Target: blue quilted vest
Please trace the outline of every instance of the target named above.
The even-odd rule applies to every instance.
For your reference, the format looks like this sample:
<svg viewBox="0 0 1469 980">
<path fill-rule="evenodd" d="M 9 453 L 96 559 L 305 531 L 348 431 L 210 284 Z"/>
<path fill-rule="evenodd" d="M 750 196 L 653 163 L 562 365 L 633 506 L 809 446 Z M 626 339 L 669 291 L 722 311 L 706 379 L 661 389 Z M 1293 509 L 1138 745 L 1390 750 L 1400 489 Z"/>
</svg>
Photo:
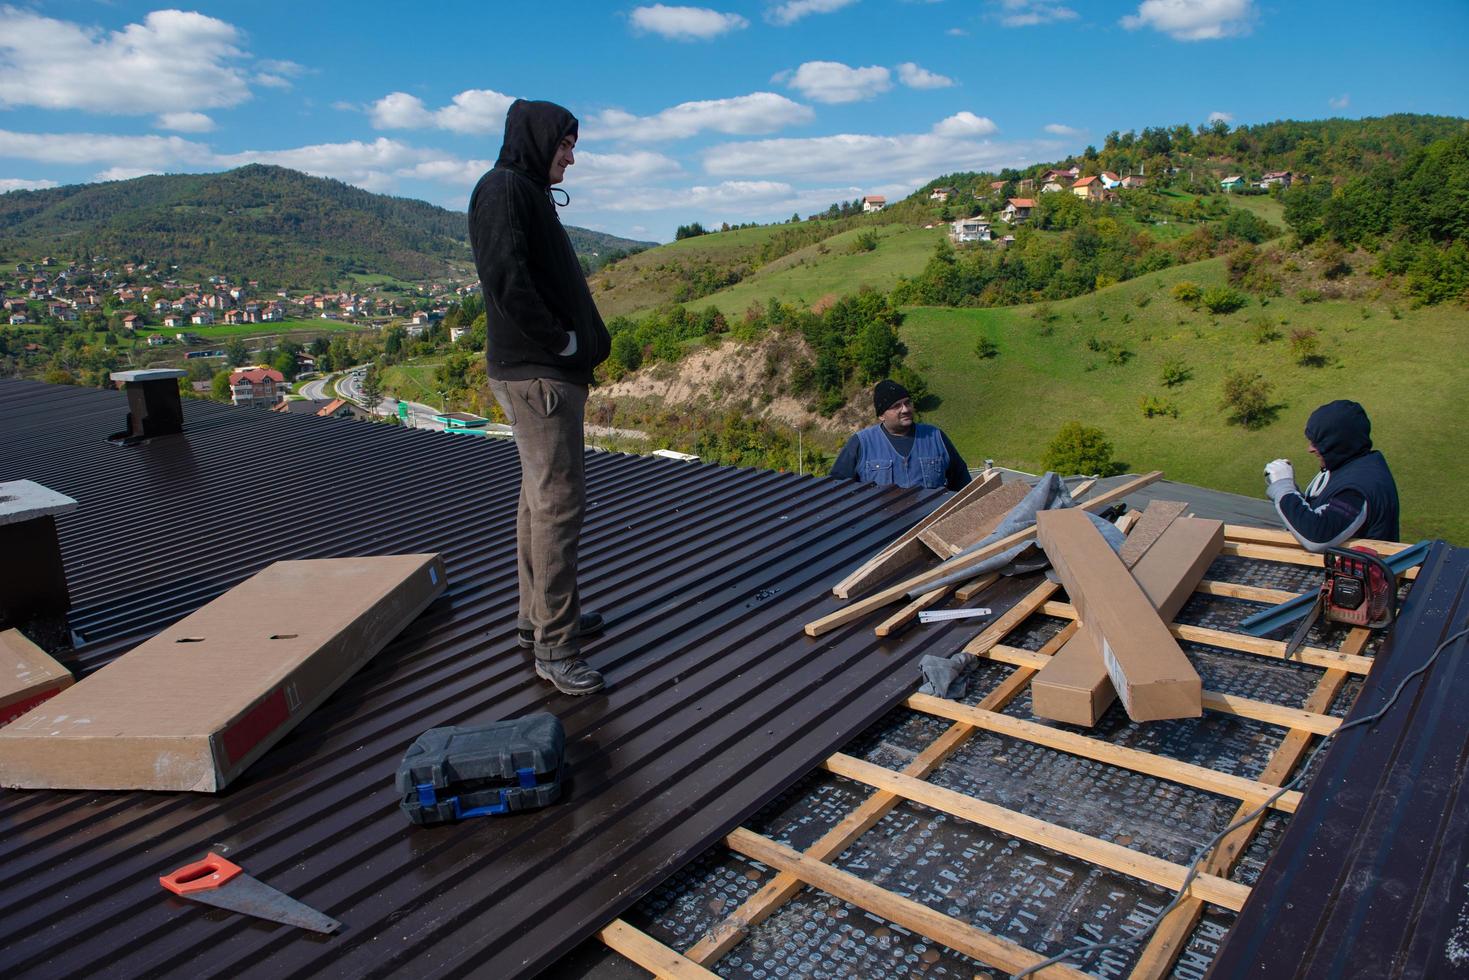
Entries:
<svg viewBox="0 0 1469 980">
<path fill-rule="evenodd" d="M 945 476 L 950 458 L 939 429 L 930 425 L 916 424 L 914 428 L 914 444 L 907 459 L 897 453 L 879 422 L 857 433 L 861 452 L 857 475 L 861 482 L 885 486 L 942 488 L 946 485 Z"/>
</svg>

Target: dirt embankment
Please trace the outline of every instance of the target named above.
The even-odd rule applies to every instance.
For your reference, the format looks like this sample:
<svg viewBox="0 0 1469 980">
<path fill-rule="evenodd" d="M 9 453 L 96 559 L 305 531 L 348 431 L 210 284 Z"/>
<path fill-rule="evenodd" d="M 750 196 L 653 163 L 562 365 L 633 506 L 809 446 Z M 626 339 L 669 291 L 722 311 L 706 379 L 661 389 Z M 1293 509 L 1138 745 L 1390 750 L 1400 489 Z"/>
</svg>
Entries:
<svg viewBox="0 0 1469 980">
<path fill-rule="evenodd" d="M 811 411 L 809 395 L 793 396 L 791 376 L 797 365 L 813 361 L 812 353 L 802 337 L 783 333 L 770 333 L 753 343 L 743 344 L 731 340 L 692 353 L 675 364 L 661 363 L 651 365 L 613 384 L 594 389 L 589 415 L 597 402 L 651 402 L 670 407 L 724 411 L 740 409 L 805 430 L 819 430 L 846 435 L 869 423 L 856 397 L 830 418 Z"/>
</svg>

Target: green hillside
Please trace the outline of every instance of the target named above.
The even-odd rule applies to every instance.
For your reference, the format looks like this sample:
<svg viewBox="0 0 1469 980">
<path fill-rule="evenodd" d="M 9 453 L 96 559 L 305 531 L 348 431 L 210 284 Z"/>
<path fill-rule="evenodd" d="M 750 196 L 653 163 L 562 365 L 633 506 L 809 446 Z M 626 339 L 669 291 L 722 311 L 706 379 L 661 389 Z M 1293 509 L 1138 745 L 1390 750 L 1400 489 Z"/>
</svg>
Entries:
<svg viewBox="0 0 1469 980">
<path fill-rule="evenodd" d="M 1255 297 L 1239 312 L 1217 317 L 1194 311 L 1171 297 L 1171 286 L 1186 279 L 1207 287 L 1226 281 L 1223 260 L 1212 260 L 1148 275 L 1083 297 L 1042 306 L 978 310 L 920 308 L 909 311 L 900 333 L 941 402 L 924 416 L 947 431 L 967 458 L 1038 471 L 1047 444 L 1063 421 L 1074 418 L 1103 429 L 1114 446 L 1116 459 L 1135 470 L 1159 468 L 1174 479 L 1251 495 L 1263 493 L 1262 464 L 1286 455 L 1307 478 L 1315 470 L 1302 433 L 1307 414 L 1325 401 L 1347 397 L 1363 403 L 1373 420 L 1375 445 L 1388 457 L 1400 486 L 1404 537 L 1439 536 L 1461 543 L 1469 541 L 1469 506 L 1460 490 L 1469 478 L 1469 461 L 1461 447 L 1469 388 L 1461 357 L 1469 316 L 1460 306 L 1397 308 L 1384 300 L 1326 300 L 1304 304 L 1290 295 L 1262 303 Z M 1254 432 L 1228 423 L 1220 409 L 1222 380 L 1227 371 L 1258 372 L 1274 384 L 1275 422 Z M 1291 332 L 1313 328 L 1323 341 L 1324 366 L 1300 366 L 1289 349 Z M 1149 395 L 1174 403 L 1179 416 L 1145 418 L 1139 401 Z M 1086 345 L 1093 336 L 1131 353 L 1120 366 Z M 1181 362 L 1192 376 L 1171 389 L 1160 380 L 1169 361 Z M 1268 343 L 1257 342 L 1258 326 L 1267 317 L 1281 337 Z M 981 336 L 996 344 L 998 355 L 981 359 L 974 351 Z"/>
<path fill-rule="evenodd" d="M 74 260 L 99 255 L 177 267 L 181 276 L 223 274 L 237 281 L 254 278 L 266 285 L 308 288 L 333 285 L 338 279 L 380 276 L 416 282 L 437 279 L 468 280 L 472 275 L 465 214 L 419 201 L 370 193 L 335 180 L 319 178 L 276 166 L 250 165 L 224 173 L 145 176 L 129 180 L 0 194 L 0 261 L 32 261 L 45 255 Z M 650 245 L 569 226 L 574 245 L 583 256 L 640 249 Z"/>
</svg>

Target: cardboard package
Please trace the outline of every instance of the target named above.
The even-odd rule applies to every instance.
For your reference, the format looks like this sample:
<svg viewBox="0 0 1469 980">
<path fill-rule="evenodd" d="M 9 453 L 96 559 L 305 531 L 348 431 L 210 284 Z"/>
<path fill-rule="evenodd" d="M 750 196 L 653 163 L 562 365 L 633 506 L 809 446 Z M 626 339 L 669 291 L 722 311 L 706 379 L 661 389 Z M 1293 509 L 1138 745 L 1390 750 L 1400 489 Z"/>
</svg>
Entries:
<svg viewBox="0 0 1469 980">
<path fill-rule="evenodd" d="M 1075 509 L 1041 511 L 1037 516 L 1037 537 L 1076 607 L 1081 624 L 1078 636 L 1086 635 L 1101 652 L 1109 677 L 1130 718 L 1140 722 L 1202 715 L 1202 687 L 1200 678 L 1144 592 L 1083 511 Z"/>
<path fill-rule="evenodd" d="M 4 726 L 73 684 L 73 675 L 17 629 L 0 631 L 0 727 Z"/>
<path fill-rule="evenodd" d="M 1173 621 L 1224 544 L 1223 524 L 1219 521 L 1191 518 L 1174 519 L 1141 556 L 1132 569 L 1133 577 L 1165 623 Z M 1037 674 L 1032 683 L 1033 712 L 1039 716 L 1078 725 L 1093 726 L 1117 696 L 1102 655 L 1090 633 L 1082 631 L 1073 636 Z"/>
<path fill-rule="evenodd" d="M 277 562 L 0 730 L 0 785 L 21 788 L 126 789 L 219 791 L 277 742 L 415 619 L 445 588 L 445 570 L 437 554 Z"/>
</svg>

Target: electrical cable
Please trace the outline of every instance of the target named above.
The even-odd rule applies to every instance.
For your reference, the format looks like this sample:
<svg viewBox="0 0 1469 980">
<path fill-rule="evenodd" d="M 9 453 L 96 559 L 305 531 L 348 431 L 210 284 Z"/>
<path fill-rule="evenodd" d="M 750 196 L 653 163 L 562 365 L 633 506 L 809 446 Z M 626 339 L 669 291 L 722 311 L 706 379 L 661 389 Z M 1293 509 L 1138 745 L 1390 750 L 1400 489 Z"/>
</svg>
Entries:
<svg viewBox="0 0 1469 980">
<path fill-rule="evenodd" d="M 1011 976 L 1012 980 L 1021 980 L 1047 967 L 1069 959 L 1085 959 L 1098 952 L 1137 944 L 1150 936 L 1173 910 L 1183 902 L 1193 881 L 1200 872 L 1199 865 L 1210 852 L 1233 831 L 1255 819 L 1284 794 L 1292 790 L 1306 777 L 1317 754 L 1334 738 L 1355 728 L 1372 724 L 1387 714 L 1410 682 L 1429 670 L 1448 646 L 1469 634 L 1468 626 L 1446 637 L 1435 649 L 1425 662 L 1404 677 L 1383 706 L 1375 712 L 1341 726 L 1318 742 L 1294 778 L 1284 784 L 1255 809 L 1231 823 L 1203 845 L 1191 862 L 1188 873 L 1171 901 L 1158 912 L 1152 921 L 1136 935 L 1072 947 Z"/>
</svg>

